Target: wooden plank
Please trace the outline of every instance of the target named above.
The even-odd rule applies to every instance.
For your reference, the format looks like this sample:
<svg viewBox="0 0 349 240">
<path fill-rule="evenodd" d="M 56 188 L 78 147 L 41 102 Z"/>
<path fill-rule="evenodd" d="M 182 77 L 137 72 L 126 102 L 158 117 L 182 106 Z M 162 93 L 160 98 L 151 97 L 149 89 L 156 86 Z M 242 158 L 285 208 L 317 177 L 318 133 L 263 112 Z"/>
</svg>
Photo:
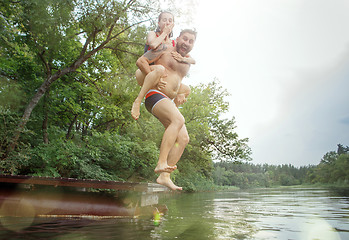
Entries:
<svg viewBox="0 0 349 240">
<path fill-rule="evenodd" d="M 147 192 L 161 192 L 168 191 L 168 189 L 161 185 L 153 183 L 138 183 L 115 181 L 107 181 L 88 179 L 65 178 L 47 177 L 43 177 L 23 175 L 0 175 L 0 182 L 9 183 L 25 184 L 44 185 L 60 186 L 77 187 L 90 188 L 103 189 L 126 190 L 130 191 Z"/>
</svg>

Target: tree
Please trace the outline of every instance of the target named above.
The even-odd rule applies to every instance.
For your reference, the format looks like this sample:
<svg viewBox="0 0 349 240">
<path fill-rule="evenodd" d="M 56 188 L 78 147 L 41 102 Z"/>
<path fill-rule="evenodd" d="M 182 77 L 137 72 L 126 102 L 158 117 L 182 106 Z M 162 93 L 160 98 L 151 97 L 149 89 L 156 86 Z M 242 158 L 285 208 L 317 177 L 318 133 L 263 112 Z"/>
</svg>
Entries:
<svg viewBox="0 0 349 240">
<path fill-rule="evenodd" d="M 348 183 L 348 177 L 349 159 L 347 149 L 349 147 L 343 147 L 342 143 L 337 145 L 338 148 L 337 151 L 333 151 L 327 152 L 321 160 L 319 165 L 317 165 L 315 169 L 309 174 L 311 178 L 313 183 L 319 182 L 322 183 Z"/>
<path fill-rule="evenodd" d="M 5 1 L 4 7 L 7 11 L 6 21 L 11 23 L 18 29 L 16 46 L 11 45 L 10 41 L 6 41 L 8 49 L 15 48 L 14 52 L 21 46 L 26 46 L 31 54 L 38 57 L 34 60 L 41 63 L 43 69 L 41 74 L 37 75 L 37 79 L 43 80 L 37 88 L 34 95 L 29 101 L 24 111 L 24 113 L 13 135 L 12 141 L 7 150 L 7 154 L 15 148 L 20 135 L 27 123 L 33 110 L 44 95 L 53 83 L 64 76 L 71 74 L 79 70 L 80 73 L 84 72 L 88 66 L 98 60 L 95 55 L 104 50 L 112 51 L 119 57 L 125 54 L 135 54 L 131 46 L 138 43 L 130 41 L 130 32 L 133 26 L 137 25 L 145 21 L 140 14 L 145 14 L 149 12 L 148 1 L 139 2 L 135 0 L 123 1 L 116 1 L 106 0 L 102 1 L 84 0 L 66 0 L 62 1 L 54 0 L 28 0 L 19 2 Z"/>
<path fill-rule="evenodd" d="M 337 154 L 339 155 L 344 154 L 349 152 L 349 147 L 347 146 L 345 147 L 341 144 L 337 144 Z"/>
<path fill-rule="evenodd" d="M 238 162 L 249 159 L 250 149 L 247 144 L 248 139 L 240 139 L 235 132 L 234 120 L 221 120 L 221 116 L 228 110 L 228 104 L 225 99 L 227 92 L 219 84 L 217 80 L 214 80 L 207 84 L 203 84 L 193 87 L 188 100 L 180 109 L 185 119 L 190 139 L 190 141 L 184 152 L 182 157 L 178 164 L 180 184 L 185 187 L 194 188 L 192 183 L 202 181 L 199 179 L 211 179 L 214 170 L 213 161 L 220 159 L 228 159 Z M 225 144 L 221 147 L 217 145 Z"/>
<path fill-rule="evenodd" d="M 206 85 L 202 84 L 192 89 L 192 93 L 189 100 L 183 107 L 183 114 L 185 117 L 187 125 L 190 135 L 191 141 L 195 141 L 195 144 L 199 145 L 209 153 L 214 155 L 215 160 L 227 159 L 235 161 L 250 160 L 249 155 L 251 154 L 251 150 L 247 144 L 248 138 L 240 139 L 235 130 L 236 127 L 234 118 L 230 119 L 222 119 L 221 116 L 228 111 L 229 103 L 224 99 L 229 95 L 226 90 L 221 87 L 217 79 L 216 79 Z"/>
<path fill-rule="evenodd" d="M 336 176 L 336 181 L 340 181 L 343 182 L 348 183 L 349 179 L 349 154 L 345 153 L 339 156 L 336 162 L 336 163 L 333 175 Z"/>
<path fill-rule="evenodd" d="M 320 162 L 320 163 L 325 164 L 334 164 L 338 157 L 338 153 L 337 153 L 334 151 L 329 151 L 331 152 L 327 152 L 323 157 Z"/>
</svg>

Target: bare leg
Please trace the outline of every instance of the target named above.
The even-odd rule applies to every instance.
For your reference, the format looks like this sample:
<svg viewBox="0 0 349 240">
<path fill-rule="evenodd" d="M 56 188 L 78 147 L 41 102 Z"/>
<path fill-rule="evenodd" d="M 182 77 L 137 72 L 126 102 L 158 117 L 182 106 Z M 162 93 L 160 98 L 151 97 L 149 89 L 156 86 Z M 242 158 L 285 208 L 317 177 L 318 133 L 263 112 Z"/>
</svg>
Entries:
<svg viewBox="0 0 349 240">
<path fill-rule="evenodd" d="M 189 142 L 189 136 L 185 125 L 184 124 L 179 133 L 175 143 L 173 147 L 171 149 L 168 156 L 167 162 L 169 166 L 175 166 L 179 160 L 182 155 L 185 148 Z"/>
<path fill-rule="evenodd" d="M 137 69 L 137 70 L 135 74 L 137 82 L 139 86 L 142 86 L 144 82 L 144 80 L 146 76 L 140 69 Z M 160 78 L 160 80 L 157 85 L 157 89 L 161 90 L 162 89 L 165 87 L 167 82 L 162 78 Z M 150 68 L 152 71 L 159 65 L 152 65 L 151 64 Z M 180 88 L 180 92 L 182 90 L 183 92 L 182 88 Z"/>
<path fill-rule="evenodd" d="M 159 160 L 157 166 L 154 171 L 157 173 L 164 172 L 172 172 L 177 166 L 169 166 L 167 162 L 168 157 L 170 152 L 174 145 L 181 130 L 184 125 L 184 118 L 177 108 L 173 103 L 173 102 L 168 99 L 164 99 L 157 103 L 153 109 L 153 113 L 165 127 L 165 131 L 162 140 L 160 148 Z"/>
<path fill-rule="evenodd" d="M 169 154 L 167 162 L 169 166 L 175 166 L 179 160 L 185 148 L 189 141 L 189 137 L 185 125 L 183 125 L 183 126 L 179 133 L 176 141 L 174 145 L 170 151 Z M 174 190 L 182 190 L 182 187 L 180 187 L 174 184 L 170 178 L 170 174 L 166 172 L 162 172 L 159 176 L 156 181 L 160 184 L 166 186 L 171 189 Z"/>
<path fill-rule="evenodd" d="M 138 68 L 135 74 L 138 85 L 141 86 L 143 85 L 144 81 L 146 75 L 139 69 Z"/>
<path fill-rule="evenodd" d="M 165 75 L 165 68 L 161 65 L 155 65 L 151 67 L 152 72 L 151 72 L 145 76 L 144 80 L 142 81 L 144 74 L 140 74 L 139 72 L 136 72 L 136 76 L 138 84 L 143 86 L 142 87 L 137 97 L 134 102 L 132 107 L 131 112 L 132 117 L 136 120 L 139 118 L 140 114 L 140 106 L 143 99 L 148 91 L 153 88 L 159 83 L 161 78 L 166 76 Z"/>
</svg>

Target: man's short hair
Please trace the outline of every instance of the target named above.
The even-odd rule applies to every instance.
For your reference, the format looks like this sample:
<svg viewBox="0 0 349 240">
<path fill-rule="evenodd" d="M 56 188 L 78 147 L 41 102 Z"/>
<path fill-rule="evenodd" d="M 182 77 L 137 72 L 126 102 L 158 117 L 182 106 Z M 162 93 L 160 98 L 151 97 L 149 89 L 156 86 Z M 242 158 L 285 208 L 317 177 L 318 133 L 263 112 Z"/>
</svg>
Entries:
<svg viewBox="0 0 349 240">
<path fill-rule="evenodd" d="M 185 29 L 181 31 L 179 37 L 183 35 L 181 34 L 187 33 L 191 34 L 195 36 L 195 40 L 197 36 L 197 32 L 195 30 L 189 29 Z"/>
</svg>

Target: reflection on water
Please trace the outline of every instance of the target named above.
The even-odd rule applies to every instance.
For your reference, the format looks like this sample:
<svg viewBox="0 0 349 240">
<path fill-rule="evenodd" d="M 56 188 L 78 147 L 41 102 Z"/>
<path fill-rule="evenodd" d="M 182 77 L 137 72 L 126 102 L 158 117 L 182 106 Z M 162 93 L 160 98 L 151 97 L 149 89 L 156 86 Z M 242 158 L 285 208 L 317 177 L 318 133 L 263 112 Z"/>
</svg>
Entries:
<svg viewBox="0 0 349 240">
<path fill-rule="evenodd" d="M 25 239 L 53 239 L 57 240 L 76 239 L 150 239 L 151 232 L 155 227 L 150 220 L 124 219 L 103 219 L 99 220 L 93 219 L 83 219 L 77 218 L 73 219 L 55 218 L 39 218 L 28 228 L 19 229 L 16 231 L 12 231 L 3 227 L 0 230 L 0 239 L 16 239 L 20 240 Z M 12 220 L 18 221 L 19 224 L 23 224 L 25 225 L 28 219 L 24 218 L 13 218 Z"/>
<path fill-rule="evenodd" d="M 1 218 L 0 239 L 191 239 L 255 239 L 259 240 L 266 239 L 324 239 L 328 240 L 337 239 L 349 239 L 349 197 L 341 196 L 326 190 L 316 189 L 263 189 L 257 190 L 211 193 L 179 194 L 167 195 L 160 200 L 170 208 L 168 214 L 163 217 L 159 226 L 155 226 L 151 219 L 106 219 L 102 220 L 84 219 L 67 219 L 41 218 L 37 219 L 15 218 Z"/>
<path fill-rule="evenodd" d="M 261 190 L 250 192 L 228 193 L 222 193 L 216 196 L 213 204 L 215 207 L 215 218 L 230 219 L 230 226 L 228 221 L 218 222 L 219 229 L 223 227 L 230 229 L 223 234 L 216 235 L 216 239 L 342 239 L 348 239 L 349 235 L 344 229 L 349 229 L 348 218 L 348 198 L 329 196 L 327 191 L 321 190 L 308 190 L 304 189 L 298 190 L 278 190 Z M 242 222 L 247 225 L 242 229 L 237 228 L 233 225 L 238 222 Z M 245 229 L 247 233 L 243 232 Z"/>
</svg>

